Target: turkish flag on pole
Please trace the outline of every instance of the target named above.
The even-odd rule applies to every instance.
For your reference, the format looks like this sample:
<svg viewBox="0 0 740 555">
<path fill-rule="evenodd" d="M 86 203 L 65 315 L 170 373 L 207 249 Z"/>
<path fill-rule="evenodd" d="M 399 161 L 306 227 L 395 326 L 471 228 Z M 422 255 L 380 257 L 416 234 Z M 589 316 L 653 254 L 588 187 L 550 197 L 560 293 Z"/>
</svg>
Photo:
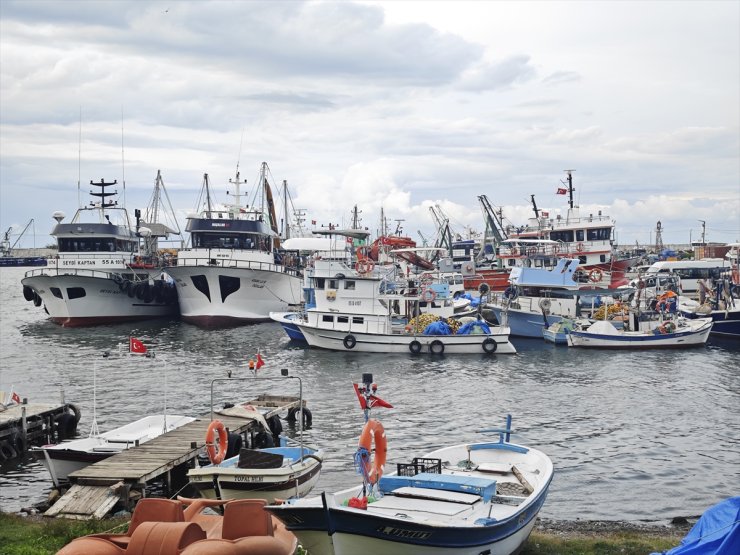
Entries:
<svg viewBox="0 0 740 555">
<path fill-rule="evenodd" d="M 256 358 L 256 369 L 259 370 L 265 363 L 261 356 L 261 355 L 258 351 Z"/>
<path fill-rule="evenodd" d="M 135 354 L 146 354 L 147 349 L 143 343 L 139 340 L 130 336 L 130 353 Z"/>
<path fill-rule="evenodd" d="M 567 194 L 567 189 L 565 188 L 558 188 L 556 194 L 560 195 L 564 195 Z"/>
<path fill-rule="evenodd" d="M 11 400 L 16 403 L 19 404 L 21 404 L 21 399 L 19 395 L 15 392 L 13 392 L 11 396 Z"/>
</svg>

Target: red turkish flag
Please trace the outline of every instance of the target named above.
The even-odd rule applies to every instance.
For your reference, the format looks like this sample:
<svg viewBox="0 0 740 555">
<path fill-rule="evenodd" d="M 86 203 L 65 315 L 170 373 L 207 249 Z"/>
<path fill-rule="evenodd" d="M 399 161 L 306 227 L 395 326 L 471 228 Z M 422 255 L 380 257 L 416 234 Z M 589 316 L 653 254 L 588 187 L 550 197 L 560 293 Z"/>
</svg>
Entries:
<svg viewBox="0 0 740 555">
<path fill-rule="evenodd" d="M 130 340 L 130 353 L 135 354 L 146 354 L 147 349 L 143 343 L 139 340 L 135 338 L 131 337 Z"/>
</svg>

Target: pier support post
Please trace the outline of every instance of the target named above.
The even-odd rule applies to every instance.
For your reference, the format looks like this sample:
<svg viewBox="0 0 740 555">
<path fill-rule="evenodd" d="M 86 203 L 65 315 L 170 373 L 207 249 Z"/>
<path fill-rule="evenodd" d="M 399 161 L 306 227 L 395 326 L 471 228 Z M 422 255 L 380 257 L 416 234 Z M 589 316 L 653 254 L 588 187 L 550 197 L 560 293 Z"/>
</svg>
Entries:
<svg viewBox="0 0 740 555">
<path fill-rule="evenodd" d="M 22 435 L 21 439 L 22 443 L 22 453 L 25 453 L 27 451 L 28 443 L 27 432 L 28 434 L 27 411 L 27 407 L 24 405 L 27 403 L 27 399 L 24 398 L 23 403 L 24 403 L 21 409 L 21 419 Z"/>
</svg>

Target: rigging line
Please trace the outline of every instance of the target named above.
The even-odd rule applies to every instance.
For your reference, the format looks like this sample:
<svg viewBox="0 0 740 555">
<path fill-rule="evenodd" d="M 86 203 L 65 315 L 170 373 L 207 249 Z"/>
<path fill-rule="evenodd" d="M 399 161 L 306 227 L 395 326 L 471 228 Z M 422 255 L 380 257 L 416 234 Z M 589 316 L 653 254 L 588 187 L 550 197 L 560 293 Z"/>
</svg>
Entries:
<svg viewBox="0 0 740 555">
<path fill-rule="evenodd" d="M 81 148 L 82 126 L 82 109 L 80 104 L 79 115 L 79 121 L 78 144 L 78 181 L 77 185 L 78 193 L 78 206 L 81 206 Z"/>
<path fill-rule="evenodd" d="M 123 108 L 121 105 L 121 150 L 122 172 L 123 196 L 123 206 L 126 207 L 126 185 L 125 178 L 124 143 L 124 136 L 123 113 Z M 126 224 L 130 227 L 130 222 L 127 220 Z M 128 214 L 125 215 L 128 220 Z"/>
</svg>

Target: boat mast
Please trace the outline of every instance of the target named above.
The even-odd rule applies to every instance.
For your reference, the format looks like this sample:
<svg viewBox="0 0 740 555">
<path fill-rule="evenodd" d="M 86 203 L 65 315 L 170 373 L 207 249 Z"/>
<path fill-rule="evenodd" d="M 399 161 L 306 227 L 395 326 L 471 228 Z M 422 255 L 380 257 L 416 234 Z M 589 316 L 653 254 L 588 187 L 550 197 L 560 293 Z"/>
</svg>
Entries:
<svg viewBox="0 0 740 555">
<path fill-rule="evenodd" d="M 100 221 L 103 222 L 106 218 L 110 224 L 110 219 L 105 214 L 105 209 L 117 205 L 117 201 L 106 201 L 106 198 L 117 194 L 117 191 L 113 192 L 106 192 L 105 187 L 117 184 L 117 180 L 110 182 L 106 182 L 101 178 L 100 182 L 96 183 L 91 180 L 90 185 L 98 187 L 101 189 L 99 192 L 91 191 L 90 194 L 95 197 L 99 197 L 100 201 L 98 205 L 100 209 Z M 91 200 L 90 206 L 94 208 L 96 207 L 96 203 Z"/>
<path fill-rule="evenodd" d="M 240 187 L 242 184 L 246 184 L 246 180 L 240 180 L 240 175 L 238 163 L 234 180 L 229 179 L 229 183 L 235 186 L 235 193 L 231 194 L 235 199 L 235 202 L 233 206 L 236 210 L 234 210 L 238 213 L 241 206 L 241 197 L 243 196 L 240 191 Z"/>
<path fill-rule="evenodd" d="M 573 169 L 563 170 L 568 174 L 567 181 L 569 196 L 569 206 L 572 210 L 574 206 L 573 195 L 574 190 L 572 182 L 572 172 L 577 171 Z"/>
<path fill-rule="evenodd" d="M 284 225 L 284 237 L 286 240 L 290 238 L 290 231 L 288 205 L 288 189 L 287 180 L 283 180 L 283 190 L 284 212 Z"/>
</svg>

